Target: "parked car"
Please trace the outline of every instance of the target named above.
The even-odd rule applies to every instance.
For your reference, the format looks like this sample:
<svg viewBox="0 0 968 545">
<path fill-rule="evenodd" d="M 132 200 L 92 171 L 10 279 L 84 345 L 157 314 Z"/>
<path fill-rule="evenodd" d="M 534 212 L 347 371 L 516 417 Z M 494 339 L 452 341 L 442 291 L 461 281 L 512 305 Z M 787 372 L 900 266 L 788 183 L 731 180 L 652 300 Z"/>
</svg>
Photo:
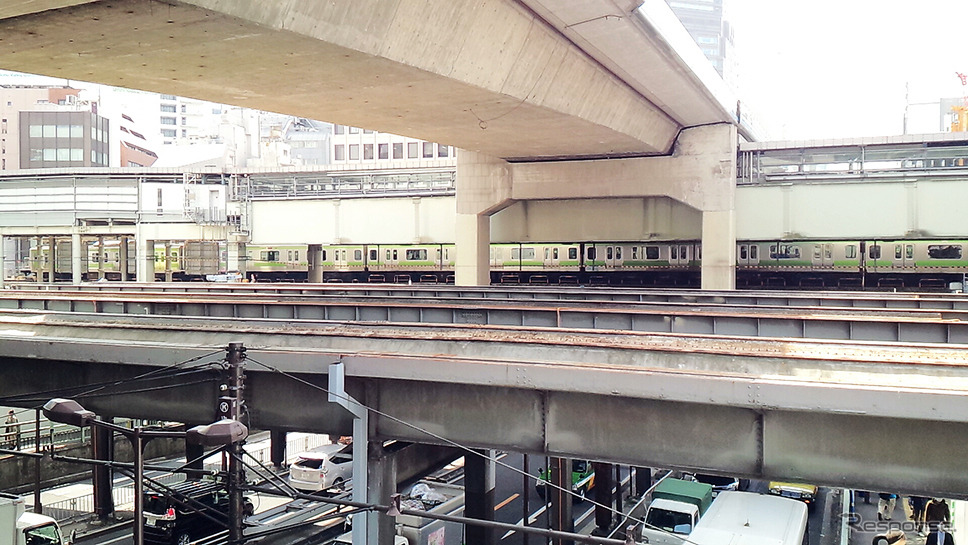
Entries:
<svg viewBox="0 0 968 545">
<path fill-rule="evenodd" d="M 344 483 L 352 478 L 352 445 L 336 444 L 321 446 L 299 454 L 296 461 L 290 466 L 289 484 L 298 490 L 314 492 L 343 487 Z"/>
<path fill-rule="evenodd" d="M 166 492 L 150 491 L 145 493 L 143 502 L 144 543 L 154 545 L 187 545 L 193 541 L 225 530 L 228 526 L 229 494 L 224 483 L 200 480 L 187 480 L 173 485 Z M 254 506 L 248 498 L 243 498 L 243 517 L 253 514 Z"/>
<path fill-rule="evenodd" d="M 813 504 L 816 499 L 819 488 L 815 485 L 800 483 L 771 481 L 769 484 L 769 493 L 785 497 L 801 500 L 809 506 Z"/>
<path fill-rule="evenodd" d="M 698 473 L 688 476 L 692 480 L 713 486 L 713 495 L 715 496 L 724 491 L 735 491 L 740 490 L 740 480 L 734 477 L 703 474 Z"/>
</svg>

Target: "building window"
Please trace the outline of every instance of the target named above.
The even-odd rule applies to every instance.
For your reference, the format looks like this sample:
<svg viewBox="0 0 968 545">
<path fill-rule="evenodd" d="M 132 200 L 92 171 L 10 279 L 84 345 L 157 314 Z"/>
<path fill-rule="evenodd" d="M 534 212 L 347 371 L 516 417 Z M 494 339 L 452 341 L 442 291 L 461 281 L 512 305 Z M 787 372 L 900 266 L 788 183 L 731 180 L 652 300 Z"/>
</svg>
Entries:
<svg viewBox="0 0 968 545">
<path fill-rule="evenodd" d="M 403 159 L 403 143 L 393 143 L 393 159 Z"/>
<path fill-rule="evenodd" d="M 360 129 L 356 127 L 349 127 L 349 134 L 359 134 Z"/>
<path fill-rule="evenodd" d="M 187 118 L 185 117 L 181 117 L 181 125 L 187 125 Z"/>
<path fill-rule="evenodd" d="M 419 150 L 417 142 L 409 142 L 407 147 L 408 149 L 408 158 L 418 158 L 418 152 Z"/>
<path fill-rule="evenodd" d="M 373 144 L 364 144 L 363 147 L 364 160 L 373 160 L 374 157 L 373 152 Z"/>
<path fill-rule="evenodd" d="M 187 108 L 186 105 L 182 104 L 180 108 L 181 113 L 186 113 Z"/>
<path fill-rule="evenodd" d="M 162 116 L 160 119 L 160 124 L 165 125 L 176 125 L 178 120 L 174 117 Z"/>
<path fill-rule="evenodd" d="M 449 147 L 445 145 L 442 145 L 438 144 L 438 157 L 448 157 L 449 153 Z"/>
<path fill-rule="evenodd" d="M 385 143 L 378 145 L 378 159 L 389 159 L 389 145 Z"/>
<path fill-rule="evenodd" d="M 345 148 L 343 144 L 338 144 L 334 146 L 334 160 L 341 161 L 345 160 Z"/>
<path fill-rule="evenodd" d="M 351 144 L 349 147 L 349 160 L 354 161 L 359 159 L 359 144 Z"/>
<path fill-rule="evenodd" d="M 173 129 L 162 129 L 161 132 L 162 136 L 166 138 L 175 138 L 177 135 L 177 131 Z"/>
<path fill-rule="evenodd" d="M 423 153 L 422 158 L 433 158 L 433 149 L 434 145 L 430 142 L 423 142 Z"/>
<path fill-rule="evenodd" d="M 364 129 L 363 130 L 363 134 L 373 134 L 373 132 L 372 130 Z"/>
<path fill-rule="evenodd" d="M 338 125 L 334 125 L 334 134 L 339 135 L 343 135 L 345 131 L 345 126 L 336 124 Z"/>
<path fill-rule="evenodd" d="M 161 104 L 160 107 L 160 111 L 166 113 L 175 113 L 176 111 L 176 106 L 173 104 Z"/>
</svg>

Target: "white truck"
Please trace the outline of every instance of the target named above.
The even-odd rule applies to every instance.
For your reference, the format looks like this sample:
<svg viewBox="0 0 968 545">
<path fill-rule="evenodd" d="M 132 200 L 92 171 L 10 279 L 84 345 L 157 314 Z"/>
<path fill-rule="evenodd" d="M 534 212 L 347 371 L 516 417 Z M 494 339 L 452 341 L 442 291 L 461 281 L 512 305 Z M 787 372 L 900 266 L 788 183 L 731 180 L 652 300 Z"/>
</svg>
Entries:
<svg viewBox="0 0 968 545">
<path fill-rule="evenodd" d="M 695 527 L 712 502 L 712 486 L 708 484 L 671 478 L 667 478 L 658 484 L 652 492 L 652 499 L 645 516 L 646 526 L 642 529 L 641 543 L 647 543 L 651 545 L 681 545 Z"/>
<path fill-rule="evenodd" d="M 65 545 L 58 524 L 53 518 L 35 513 L 26 512 L 24 499 L 18 496 L 4 493 L 0 493 L 0 545 Z"/>
</svg>

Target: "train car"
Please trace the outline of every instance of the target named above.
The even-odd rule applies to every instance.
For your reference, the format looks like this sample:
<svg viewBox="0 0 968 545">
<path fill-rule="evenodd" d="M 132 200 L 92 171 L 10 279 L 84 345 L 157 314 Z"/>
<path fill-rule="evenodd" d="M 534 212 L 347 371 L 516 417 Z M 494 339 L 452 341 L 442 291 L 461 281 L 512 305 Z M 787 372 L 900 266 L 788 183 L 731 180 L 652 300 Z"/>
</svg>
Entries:
<svg viewBox="0 0 968 545">
<path fill-rule="evenodd" d="M 305 280 L 308 272 L 308 246 L 304 244 L 300 245 L 251 245 L 246 248 L 246 271 L 250 278 L 259 278 L 265 280 Z M 325 270 L 332 270 L 336 266 L 334 261 L 335 253 L 331 250 L 324 249 L 323 266 Z"/>
</svg>

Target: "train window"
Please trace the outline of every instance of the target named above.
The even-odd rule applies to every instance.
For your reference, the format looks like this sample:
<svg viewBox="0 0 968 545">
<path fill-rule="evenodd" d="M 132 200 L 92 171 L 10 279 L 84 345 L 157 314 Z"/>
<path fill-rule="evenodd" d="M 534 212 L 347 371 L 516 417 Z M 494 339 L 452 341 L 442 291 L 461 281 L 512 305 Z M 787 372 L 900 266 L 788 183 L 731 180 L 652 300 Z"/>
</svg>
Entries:
<svg viewBox="0 0 968 545">
<path fill-rule="evenodd" d="M 391 250 L 387 249 L 386 252 L 386 261 L 390 261 L 391 259 Z"/>
<path fill-rule="evenodd" d="M 437 248 L 435 252 L 437 262 L 438 261 L 439 261 L 441 257 L 441 249 L 439 248 Z"/>
<path fill-rule="evenodd" d="M 322 261 L 326 261 L 327 257 L 327 252 L 324 248 L 322 251 L 322 255 L 321 257 Z"/>
<path fill-rule="evenodd" d="M 695 258 L 698 260 L 701 260 L 702 258 L 702 249 L 701 245 L 696 247 L 696 254 Z"/>
<path fill-rule="evenodd" d="M 615 249 L 615 258 L 621 260 L 622 258 L 622 248 L 618 245 Z"/>
<path fill-rule="evenodd" d="M 902 257 L 902 245 L 900 244 L 896 244 L 895 247 L 895 259 L 901 259 Z"/>
<path fill-rule="evenodd" d="M 659 246 L 645 246 L 645 259 L 655 260 L 659 259 Z"/>
<path fill-rule="evenodd" d="M 688 255 L 686 246 L 680 246 L 679 249 L 679 253 L 680 259 L 687 259 Z"/>
<path fill-rule="evenodd" d="M 813 254 L 814 259 L 818 259 L 818 261 L 821 257 L 821 246 L 817 244 L 818 245 L 814 245 Z"/>
<path fill-rule="evenodd" d="M 741 260 L 747 260 L 748 258 L 748 247 L 745 245 L 740 245 L 739 250 L 739 256 Z"/>
<path fill-rule="evenodd" d="M 299 261 L 299 250 L 296 250 L 294 253 L 294 257 L 297 262 Z"/>
<path fill-rule="evenodd" d="M 449 261 L 449 248 L 445 248 L 444 251 L 444 259 L 445 261 Z"/>
<path fill-rule="evenodd" d="M 557 248 L 553 248 L 553 253 L 552 251 L 553 257 L 554 261 L 555 260 L 559 259 L 559 248 L 555 247 Z"/>
<path fill-rule="evenodd" d="M 610 260 L 613 259 L 613 247 L 609 246 L 606 249 L 606 259 Z"/>
<path fill-rule="evenodd" d="M 881 256 L 881 249 L 879 245 L 871 245 L 869 248 L 869 257 L 872 259 L 879 259 Z"/>
<path fill-rule="evenodd" d="M 570 247 L 569 249 L 568 247 L 568 259 L 572 259 L 573 260 L 578 258 L 578 249 L 574 247 Z"/>
<path fill-rule="evenodd" d="M 550 257 L 550 248 L 546 247 L 544 249 L 544 260 L 548 260 Z"/>
<path fill-rule="evenodd" d="M 831 244 L 825 244 L 824 247 L 824 258 L 828 260 L 832 259 L 832 249 Z"/>
<path fill-rule="evenodd" d="M 638 248 L 637 246 L 633 246 L 632 249 L 632 255 L 631 257 L 633 260 L 638 258 Z"/>
<path fill-rule="evenodd" d="M 913 245 L 909 244 L 905 246 L 905 255 L 906 259 L 913 259 L 914 250 L 913 249 Z"/>
<path fill-rule="evenodd" d="M 932 259 L 960 259 L 962 256 L 962 247 L 959 245 L 928 245 L 928 257 Z"/>
<path fill-rule="evenodd" d="M 374 262 L 378 260 L 378 251 L 375 249 L 370 249 L 369 252 L 369 261 Z"/>
<path fill-rule="evenodd" d="M 758 258 L 758 246 L 756 245 L 750 245 L 749 250 L 750 254 L 750 259 L 755 260 L 759 259 Z"/>
<path fill-rule="evenodd" d="M 673 244 L 670 248 L 670 260 L 674 260 L 678 259 L 678 247 L 674 245 Z"/>
<path fill-rule="evenodd" d="M 596 259 L 597 254 L 596 249 L 596 248 L 592 246 L 587 249 L 587 259 L 592 260 Z"/>
<path fill-rule="evenodd" d="M 358 262 L 363 260 L 362 259 L 362 250 L 360 249 L 356 249 L 353 253 L 354 258 L 353 259 Z"/>
<path fill-rule="evenodd" d="M 392 252 L 392 258 L 394 261 L 398 260 L 398 250 L 394 249 Z"/>
<path fill-rule="evenodd" d="M 261 251 L 261 260 L 266 261 L 279 261 L 280 256 L 279 255 L 280 251 L 274 251 L 271 250 L 267 251 Z"/>
<path fill-rule="evenodd" d="M 407 249 L 405 252 L 406 260 L 411 261 L 427 261 L 427 249 Z"/>
<path fill-rule="evenodd" d="M 288 257 L 287 261 L 293 261 L 293 254 L 292 250 L 289 250 L 287 255 Z"/>
<path fill-rule="evenodd" d="M 853 259 L 857 257 L 856 249 L 857 251 L 856 245 L 850 244 L 845 247 L 845 258 Z"/>
</svg>

